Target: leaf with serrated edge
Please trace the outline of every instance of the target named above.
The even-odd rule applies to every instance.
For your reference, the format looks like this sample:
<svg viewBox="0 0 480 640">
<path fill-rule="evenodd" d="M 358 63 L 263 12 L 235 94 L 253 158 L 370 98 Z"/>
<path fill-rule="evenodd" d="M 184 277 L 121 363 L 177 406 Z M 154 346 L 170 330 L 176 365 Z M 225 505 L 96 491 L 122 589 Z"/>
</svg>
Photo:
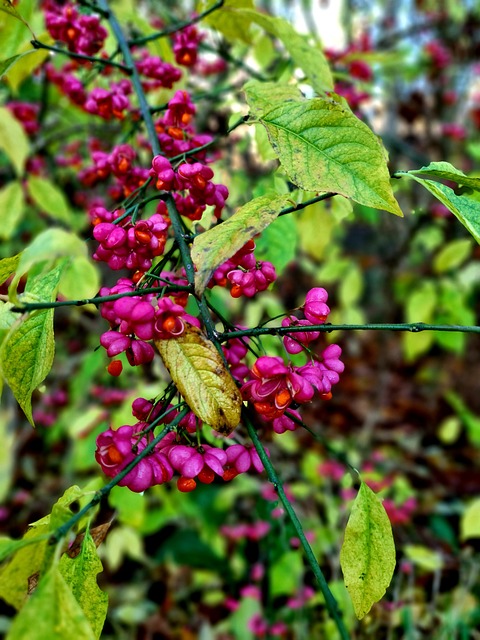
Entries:
<svg viewBox="0 0 480 640">
<path fill-rule="evenodd" d="M 470 188 L 476 191 L 480 191 L 480 178 L 467 176 L 451 164 L 442 160 L 441 162 L 433 162 L 428 165 L 417 170 L 411 170 L 407 172 L 396 172 L 400 175 L 415 175 L 415 176 L 428 179 L 429 178 L 452 181 L 462 186 Z"/>
<path fill-rule="evenodd" d="M 49 373 L 53 362 L 54 352 L 53 321 L 53 309 L 33 311 L 29 316 L 18 324 L 12 326 L 11 330 L 2 343 L 0 350 L 0 371 L 13 392 L 17 401 L 23 410 L 29 421 L 33 425 L 31 398 L 33 392 Z M 30 291 L 44 300 L 49 301 L 54 299 L 64 264 L 63 262 L 49 272 L 37 278 Z"/>
<path fill-rule="evenodd" d="M 340 555 L 340 561 L 346 587 L 349 592 L 357 618 L 362 619 L 368 612 L 374 603 L 382 598 L 391 581 L 395 565 L 395 549 L 390 521 L 379 499 L 371 489 L 363 481 L 356 498 L 346 527 L 344 540 Z"/>
<path fill-rule="evenodd" d="M 231 257 L 251 239 L 260 233 L 277 218 L 281 210 L 289 203 L 294 204 L 289 195 L 284 195 L 275 197 L 263 196 L 254 199 L 242 207 L 226 221 L 196 237 L 192 247 L 192 259 L 196 268 L 195 279 L 195 292 L 200 296 L 205 289 L 215 269 Z"/>
<path fill-rule="evenodd" d="M 100 589 L 97 583 L 97 574 L 103 571 L 102 563 L 98 557 L 95 544 L 89 532 L 87 532 L 81 546 L 80 552 L 74 559 L 65 554 L 60 558 L 59 567 L 60 571 L 92 627 L 95 637 L 99 639 L 104 623 L 108 605 L 108 595 Z"/>
<path fill-rule="evenodd" d="M 304 190 L 318 192 L 329 191 L 348 197 L 361 204 L 389 211 L 399 216 L 403 216 L 392 190 L 384 150 L 373 132 L 350 111 L 331 99 L 315 98 L 314 99 L 275 104 L 268 110 L 263 110 L 264 99 L 261 106 L 263 111 L 257 116 L 259 122 L 265 127 L 273 148 L 290 181 Z M 252 93 L 253 81 L 245 86 L 247 100 L 255 117 L 258 111 L 256 102 L 263 88 L 257 83 Z M 263 96 L 268 97 L 268 86 Z"/>
<path fill-rule="evenodd" d="M 15 619 L 7 635 L 6 640 L 55 640 L 71 640 L 74 636 L 76 640 L 95 640 L 95 636 L 88 620 L 57 567 L 52 567 L 40 581 L 37 588 Z"/>
<path fill-rule="evenodd" d="M 419 183 L 431 193 L 452 212 L 471 234 L 480 245 L 480 202 L 466 196 L 462 196 L 456 195 L 452 189 L 440 183 L 420 177 L 412 173 L 401 174 L 407 175 Z"/>
<path fill-rule="evenodd" d="M 205 337 L 198 328 L 187 324 L 184 333 L 177 338 L 156 340 L 155 344 L 163 361 L 180 393 L 196 416 L 220 433 L 228 436 L 239 423 L 242 404 L 242 399 L 239 391 L 232 377 L 219 353 L 212 342 Z"/>
</svg>

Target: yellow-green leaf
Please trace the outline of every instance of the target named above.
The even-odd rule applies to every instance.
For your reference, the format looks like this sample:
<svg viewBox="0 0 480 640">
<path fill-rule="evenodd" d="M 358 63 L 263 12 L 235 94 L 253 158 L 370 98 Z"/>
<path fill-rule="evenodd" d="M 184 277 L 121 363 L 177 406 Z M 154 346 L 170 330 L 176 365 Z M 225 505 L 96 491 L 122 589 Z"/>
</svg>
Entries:
<svg viewBox="0 0 480 640">
<path fill-rule="evenodd" d="M 87 532 L 82 543 L 80 553 L 74 559 L 64 553 L 59 563 L 59 570 L 91 625 L 95 638 L 99 638 L 104 624 L 108 605 L 108 595 L 100 589 L 97 583 L 97 574 L 103 570 L 103 566 L 97 554 L 96 546 L 89 532 Z"/>
<path fill-rule="evenodd" d="M 229 435 L 239 423 L 242 404 L 242 399 L 239 391 L 232 377 L 219 353 L 213 343 L 204 336 L 199 329 L 191 325 L 187 325 L 184 333 L 177 338 L 161 340 L 156 340 L 155 344 L 165 365 L 178 389 L 195 415 L 214 429 L 225 435 Z"/>
<path fill-rule="evenodd" d="M 279 213 L 289 202 L 293 203 L 288 195 L 276 196 L 262 196 L 254 199 L 242 207 L 231 217 L 225 222 L 209 230 L 195 238 L 192 249 L 192 259 L 196 267 L 195 280 L 195 288 L 197 295 L 201 295 L 208 283 L 215 269 L 231 257 L 251 239 L 262 231 L 277 218 Z"/>
<path fill-rule="evenodd" d="M 462 515 L 460 523 L 461 540 L 463 541 L 472 538 L 480 538 L 480 498 L 476 498 L 469 504 Z"/>
<path fill-rule="evenodd" d="M 53 362 L 54 352 L 53 321 L 53 309 L 42 309 L 31 313 L 24 319 L 13 325 L 1 345 L 0 350 L 0 370 L 5 380 L 12 390 L 17 401 L 23 410 L 29 421 L 33 425 L 31 398 L 33 392 L 49 373 Z M 35 295 L 46 301 L 54 300 L 64 264 L 60 264 L 50 272 L 35 279 L 30 288 L 30 295 Z"/>
<path fill-rule="evenodd" d="M 393 194 L 384 150 L 374 133 L 347 108 L 328 98 L 321 98 L 275 103 L 271 102 L 271 108 L 265 108 L 265 102 L 268 98 L 268 84 L 263 92 L 263 98 L 259 101 L 262 90 L 261 83 L 250 81 L 245 88 L 248 102 L 253 116 L 265 127 L 273 148 L 291 182 L 304 190 L 316 192 L 329 191 L 348 197 L 361 204 L 389 211 L 399 216 L 403 215 Z"/>
<path fill-rule="evenodd" d="M 29 142 L 27 136 L 18 120 L 13 115 L 7 107 L 0 107 L 0 151 L 3 151 L 12 164 L 18 176 L 22 176 L 24 169 L 26 160 L 29 154 L 30 148 Z"/>
<path fill-rule="evenodd" d="M 309 36 L 300 35 L 288 21 L 280 17 L 272 17 L 254 10 L 245 9 L 238 11 L 239 15 L 244 16 L 259 25 L 268 33 L 281 41 L 289 53 L 295 65 L 303 70 L 316 92 L 320 94 L 333 90 L 333 80 L 329 65 L 319 43 L 309 43 Z"/>
<path fill-rule="evenodd" d="M 27 186 L 30 197 L 40 209 L 54 219 L 64 222 L 70 225 L 72 217 L 72 213 L 64 194 L 53 182 L 48 179 L 35 176 L 30 176 L 28 180 Z"/>
<path fill-rule="evenodd" d="M 433 549 L 420 545 L 405 545 L 403 549 L 406 557 L 412 561 L 416 565 L 426 571 L 431 572 L 439 570 L 443 567 L 443 560 L 441 554 Z"/>
<path fill-rule="evenodd" d="M 362 483 L 345 530 L 345 536 L 340 555 L 340 561 L 345 583 L 351 598 L 357 618 L 361 619 L 366 615 L 374 603 L 382 598 L 391 581 L 396 562 L 394 541 L 390 522 L 380 500 L 366 484 Z"/>
<path fill-rule="evenodd" d="M 96 640 L 95 636 L 88 620 L 57 567 L 53 567 L 40 581 L 36 589 L 14 621 L 7 635 L 6 640 L 68 640 Z"/>
<path fill-rule="evenodd" d="M 2 222 L 0 226 L 0 238 L 8 239 L 13 235 L 24 212 L 25 205 L 22 187 L 18 181 L 13 181 L 6 184 L 0 191 L 0 218 Z"/>
<path fill-rule="evenodd" d="M 242 14 L 242 9 L 250 9 L 256 14 L 252 0 L 225 0 L 223 6 L 204 19 L 204 23 L 221 32 L 229 41 L 241 40 L 247 44 L 251 43 L 250 27 L 252 20 L 252 16 Z M 214 4 L 215 0 L 211 0 L 202 7 L 202 11 Z"/>
<path fill-rule="evenodd" d="M 472 249 L 472 242 L 470 238 L 460 239 L 450 242 L 441 249 L 434 259 L 433 266 L 435 273 L 442 273 L 457 268 L 470 256 Z"/>
<path fill-rule="evenodd" d="M 16 270 L 20 260 L 21 254 L 17 254 L 14 256 L 5 258 L 0 261 L 0 283 L 4 283 Z"/>
</svg>

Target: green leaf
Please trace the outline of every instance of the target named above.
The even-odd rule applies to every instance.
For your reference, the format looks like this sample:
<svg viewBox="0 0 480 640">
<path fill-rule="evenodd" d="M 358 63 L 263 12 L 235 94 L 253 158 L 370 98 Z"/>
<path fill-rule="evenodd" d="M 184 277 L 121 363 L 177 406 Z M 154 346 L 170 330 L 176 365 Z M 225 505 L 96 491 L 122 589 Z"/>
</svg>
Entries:
<svg viewBox="0 0 480 640">
<path fill-rule="evenodd" d="M 262 196 L 254 199 L 242 207 L 224 223 L 218 225 L 195 238 L 192 248 L 192 259 L 196 267 L 195 280 L 195 288 L 197 295 L 201 295 L 205 289 L 215 269 L 231 257 L 251 239 L 265 229 L 275 220 L 282 209 L 293 200 L 287 195 L 281 196 Z"/>
<path fill-rule="evenodd" d="M 16 270 L 18 266 L 20 260 L 21 254 L 17 254 L 14 256 L 5 258 L 0 261 L 0 283 L 4 283 Z"/>
<path fill-rule="evenodd" d="M 437 273 L 443 273 L 458 267 L 470 256 L 472 248 L 472 241 L 468 238 L 453 241 L 444 246 L 435 257 L 433 264 L 434 271 Z"/>
<path fill-rule="evenodd" d="M 22 126 L 9 110 L 5 107 L 0 107 L 0 150 L 3 151 L 12 164 L 16 173 L 19 177 L 23 175 L 26 160 L 30 151 L 29 141 L 25 132 Z"/>
<path fill-rule="evenodd" d="M 51 640 L 69 640 L 73 637 L 77 640 L 95 640 L 95 636 L 88 620 L 58 569 L 54 566 L 40 581 L 36 590 L 15 619 L 7 635 L 6 640 Z"/>
<path fill-rule="evenodd" d="M 21 549 L 32 544 L 38 544 L 41 542 L 45 542 L 49 534 L 47 533 L 42 536 L 35 531 L 35 535 L 32 537 L 25 537 L 19 540 L 14 540 L 7 537 L 0 537 L 0 564 L 7 558 Z"/>
<path fill-rule="evenodd" d="M 476 446 L 480 446 L 480 418 L 470 410 L 459 395 L 453 391 L 448 391 L 445 395 L 446 400 L 456 412 L 466 429 L 469 441 Z"/>
<path fill-rule="evenodd" d="M 65 298 L 70 300 L 79 299 L 90 298 L 94 296 L 98 293 L 100 286 L 100 275 L 97 267 L 87 256 L 76 256 L 67 264 L 63 273 L 59 287 L 59 293 Z"/>
<path fill-rule="evenodd" d="M 303 562 L 301 554 L 296 551 L 291 551 L 281 556 L 271 567 L 269 576 L 271 595 L 274 598 L 278 596 L 292 596 L 299 590 L 302 585 L 304 570 Z"/>
<path fill-rule="evenodd" d="M 240 393 L 222 358 L 213 343 L 204 336 L 198 328 L 187 324 L 183 334 L 173 339 L 156 340 L 155 344 L 165 365 L 178 389 L 195 415 L 214 429 L 225 435 L 230 434 L 240 421 L 241 409 L 243 405 Z"/>
<path fill-rule="evenodd" d="M 5 380 L 12 390 L 17 401 L 23 410 L 29 421 L 33 425 L 31 398 L 32 394 L 49 372 L 53 363 L 54 351 L 53 322 L 53 309 L 33 311 L 28 317 L 19 324 L 13 326 L 0 347 L 0 369 Z M 31 294 L 39 296 L 43 300 L 49 301 L 55 299 L 57 289 L 63 267 L 62 263 L 50 272 L 35 279 L 30 290 Z"/>
<path fill-rule="evenodd" d="M 100 638 L 108 607 L 108 595 L 99 588 L 96 577 L 98 573 L 103 571 L 103 565 L 98 557 L 95 544 L 89 532 L 84 537 L 79 555 L 72 559 L 65 553 L 61 558 L 59 564 L 59 570 L 91 625 L 95 638 Z"/>
<path fill-rule="evenodd" d="M 31 41 L 27 41 L 23 45 L 17 52 L 19 57 L 6 73 L 6 79 L 13 92 L 17 93 L 19 88 L 23 81 L 32 76 L 32 73 L 49 57 L 50 53 L 47 49 L 31 49 Z M 45 44 L 54 44 L 55 41 L 47 33 L 41 35 L 39 39 Z"/>
<path fill-rule="evenodd" d="M 405 545 L 403 550 L 407 558 L 411 560 L 414 564 L 423 569 L 430 572 L 440 570 L 443 566 L 443 562 L 442 557 L 439 552 L 421 545 Z"/>
<path fill-rule="evenodd" d="M 37 236 L 22 252 L 16 269 L 16 275 L 9 288 L 9 294 L 11 298 L 15 299 L 15 293 L 19 282 L 22 276 L 26 273 L 35 265 L 44 262 L 51 264 L 59 258 L 68 257 L 74 260 L 76 256 L 86 257 L 87 253 L 87 248 L 85 242 L 75 234 L 58 228 L 52 228 L 44 231 Z"/>
<path fill-rule="evenodd" d="M 265 108 L 265 102 L 268 98 L 268 84 L 265 88 L 262 100 L 257 99 L 263 90 L 259 83 L 255 83 L 255 91 L 252 92 L 253 80 L 244 87 L 252 114 L 266 129 L 272 145 L 289 179 L 302 189 L 315 192 L 330 191 L 346 196 L 361 204 L 389 211 L 399 216 L 403 215 L 393 195 L 384 151 L 374 133 L 350 111 L 331 99 L 318 98 L 272 104 L 271 108 Z"/>
<path fill-rule="evenodd" d="M 22 187 L 18 181 L 13 181 L 6 184 L 0 191 L 0 218 L 2 222 L 0 226 L 0 238 L 8 239 L 13 235 L 24 212 L 25 205 Z"/>
<path fill-rule="evenodd" d="M 449 163 L 444 161 L 440 162 L 432 162 L 429 165 L 418 170 L 413 170 L 406 172 L 397 172 L 401 175 L 407 174 L 411 176 L 415 176 L 423 178 L 431 178 L 441 180 L 446 180 L 455 182 L 460 186 L 467 187 L 476 191 L 480 191 L 480 178 L 473 177 L 469 177 Z"/>
<path fill-rule="evenodd" d="M 409 293 L 405 303 L 405 310 L 406 322 L 411 323 L 418 322 L 431 323 L 433 320 L 433 314 L 437 304 L 437 292 L 433 282 L 425 281 Z M 421 355 L 427 352 L 434 342 L 434 333 L 425 331 L 417 333 L 407 332 L 402 337 L 402 344 L 407 361 L 411 362 Z"/>
<path fill-rule="evenodd" d="M 479 244 L 480 242 L 480 202 L 465 195 L 456 195 L 453 189 L 438 182 L 433 181 L 411 172 L 397 172 L 397 175 L 402 175 L 410 177 L 427 189 L 431 193 L 450 210 L 472 235 Z M 473 180 L 480 180 L 471 178 L 467 186 L 471 186 Z M 435 163 L 439 165 L 445 163 Z"/>
<path fill-rule="evenodd" d="M 27 531 L 22 540 L 12 541 L 11 545 L 5 544 L 0 547 L 0 558 L 4 558 L 14 554 L 10 561 L 0 568 L 0 597 L 16 609 L 20 609 L 24 603 L 27 596 L 29 577 L 38 571 L 42 565 L 47 544 L 46 537 L 49 533 L 48 523 L 34 525 Z"/>
<path fill-rule="evenodd" d="M 295 65 L 305 73 L 315 91 L 320 94 L 333 90 L 334 85 L 330 68 L 322 49 L 318 43 L 309 44 L 309 36 L 301 36 L 288 21 L 280 17 L 274 17 L 252 10 L 244 9 L 238 12 L 242 16 L 249 17 L 251 21 L 256 23 L 268 33 L 280 40 L 290 55 Z"/>
<path fill-rule="evenodd" d="M 243 89 L 246 93 L 253 114 L 260 114 L 270 109 L 274 105 L 292 102 L 300 102 L 304 100 L 304 95 L 296 86 L 277 82 L 267 82 L 261 83 L 252 79 L 244 85 Z"/>
<path fill-rule="evenodd" d="M 470 502 L 462 515 L 460 523 L 460 537 L 462 541 L 473 538 L 480 538 L 480 498 L 477 498 Z"/>
<path fill-rule="evenodd" d="M 241 40 L 249 45 L 252 40 L 250 32 L 250 27 L 252 20 L 251 16 L 242 14 L 242 8 L 252 9 L 255 14 L 253 0 L 225 0 L 223 6 L 204 19 L 204 23 L 221 32 L 227 40 L 232 41 Z M 215 0 L 206 3 L 202 10 L 206 9 L 213 4 Z"/>
<path fill-rule="evenodd" d="M 10 57 L 4 60 L 0 61 L 0 79 L 9 72 L 16 63 L 22 58 L 26 56 L 36 52 L 35 48 L 24 52 Z"/>
<path fill-rule="evenodd" d="M 287 265 L 295 259 L 297 248 L 297 229 L 296 225 L 295 214 L 293 213 L 279 218 L 265 229 L 257 240 L 255 239 L 256 246 L 255 253 L 257 259 L 265 261 L 270 261 L 276 268 L 277 275 L 281 275 Z"/>
<path fill-rule="evenodd" d="M 380 500 L 366 484 L 362 482 L 359 492 L 355 500 L 345 532 L 345 536 L 340 555 L 340 561 L 345 583 L 351 597 L 357 619 L 362 619 L 368 612 L 374 603 L 382 598 L 391 581 L 396 562 L 394 541 L 390 522 Z"/>
<path fill-rule="evenodd" d="M 48 179 L 35 176 L 29 176 L 27 184 L 27 188 L 30 196 L 39 209 L 43 211 L 56 220 L 66 223 L 70 226 L 72 219 L 72 213 L 64 194 L 53 182 Z"/>
</svg>

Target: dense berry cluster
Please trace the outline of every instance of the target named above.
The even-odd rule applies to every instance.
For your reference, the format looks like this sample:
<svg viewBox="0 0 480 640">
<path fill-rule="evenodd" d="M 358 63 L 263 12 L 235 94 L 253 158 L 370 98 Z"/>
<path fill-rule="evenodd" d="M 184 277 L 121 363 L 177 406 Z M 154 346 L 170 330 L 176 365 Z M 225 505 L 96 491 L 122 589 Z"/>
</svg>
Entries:
<svg viewBox="0 0 480 640">
<path fill-rule="evenodd" d="M 173 205 L 186 231 L 208 211 L 215 222 L 221 222 L 229 194 L 226 186 L 215 181 L 211 133 L 197 130 L 197 107 L 188 89 L 175 90 L 175 84 L 183 78 L 185 88 L 195 74 L 224 72 L 225 60 L 202 60 L 198 48 L 205 36 L 193 24 L 170 35 L 174 61 L 166 61 L 142 46 L 131 45 L 132 59 L 144 93 L 166 92 L 167 104 L 151 111 L 155 114 L 145 137 L 140 106 L 130 71 L 103 48 L 108 35 L 100 17 L 69 2 L 44 1 L 47 31 L 54 40 L 81 57 L 51 59 L 44 66 L 45 81 L 65 95 L 73 106 L 91 115 L 99 132 L 74 145 L 59 143 L 58 165 L 73 172 L 78 187 L 71 199 L 88 211 L 94 247 L 93 258 L 120 276 L 114 284 L 100 288 L 100 296 L 109 298 L 100 305 L 100 313 L 109 325 L 99 340 L 111 360 L 107 371 L 113 376 L 121 376 L 124 365 L 137 366 L 151 363 L 155 357 L 154 342 L 178 339 L 191 326 L 203 329 L 204 318 L 196 317 L 193 289 L 187 280 L 171 218 Z M 178 414 L 183 404 L 172 405 L 173 397 L 151 399 L 137 398 L 131 406 L 135 424 L 108 429 L 98 436 L 96 458 L 106 475 L 113 477 L 133 465 L 119 483 L 138 493 L 176 477 L 179 490 L 192 491 L 198 482 L 228 481 L 242 473 L 263 471 L 263 465 L 255 448 L 247 443 L 241 427 L 228 439 L 220 437 L 207 443 L 202 436 L 203 424 L 191 411 L 182 417 Z M 280 433 L 298 428 L 301 423 L 300 406 L 318 397 L 328 399 L 343 370 L 338 345 L 315 349 L 320 333 L 314 326 L 326 323 L 329 312 L 326 290 L 317 287 L 308 292 L 303 306 L 283 318 L 279 350 L 284 349 L 285 358 L 278 354 L 257 356 L 250 337 L 226 339 L 218 347 L 257 428 Z M 252 299 L 275 283 L 277 276 L 274 264 L 256 258 L 253 238 L 214 271 L 207 288 L 226 288 L 234 298 Z M 38 132 L 39 107 L 23 102 L 10 102 L 9 109 L 32 137 Z M 352 60 L 349 71 L 358 78 L 369 80 L 368 68 Z M 155 431 L 167 425 L 171 430 L 161 441 L 153 443 Z M 34 169 L 41 175 L 45 167 L 40 156 Z M 114 137 L 101 135 L 109 126 Z M 187 80 L 180 66 L 189 69 Z"/>
</svg>

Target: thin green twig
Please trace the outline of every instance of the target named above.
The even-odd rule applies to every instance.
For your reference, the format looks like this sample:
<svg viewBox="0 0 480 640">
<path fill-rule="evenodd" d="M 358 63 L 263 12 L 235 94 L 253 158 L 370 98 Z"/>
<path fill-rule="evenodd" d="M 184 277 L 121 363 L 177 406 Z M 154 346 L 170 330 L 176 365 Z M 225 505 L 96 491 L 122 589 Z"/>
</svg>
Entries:
<svg viewBox="0 0 480 640">
<path fill-rule="evenodd" d="M 167 28 L 149 35 L 133 39 L 128 42 L 129 46 L 136 45 L 142 45 L 160 38 L 171 35 L 187 27 L 197 23 L 209 15 L 223 6 L 225 0 L 217 0 L 217 2 L 209 8 L 187 21 L 181 22 L 171 25 Z"/>
<path fill-rule="evenodd" d="M 131 75 L 132 69 L 128 66 L 111 60 L 77 53 L 52 45 L 47 45 L 37 40 L 32 40 L 31 43 L 35 49 L 42 49 L 61 54 L 71 58 L 87 61 L 93 63 L 100 64 L 104 66 L 111 66 L 119 69 L 128 75 Z"/>
<path fill-rule="evenodd" d="M 248 410 L 244 408 L 242 412 L 242 418 L 250 437 L 263 464 L 270 482 L 272 483 L 287 514 L 290 519 L 302 546 L 308 562 L 317 580 L 325 600 L 326 607 L 331 617 L 335 623 L 341 639 L 344 640 L 349 640 L 350 636 L 345 626 L 336 600 L 331 591 L 310 545 L 306 537 L 301 524 L 290 502 L 287 497 L 280 481 L 259 438 L 248 413 Z"/>
</svg>

